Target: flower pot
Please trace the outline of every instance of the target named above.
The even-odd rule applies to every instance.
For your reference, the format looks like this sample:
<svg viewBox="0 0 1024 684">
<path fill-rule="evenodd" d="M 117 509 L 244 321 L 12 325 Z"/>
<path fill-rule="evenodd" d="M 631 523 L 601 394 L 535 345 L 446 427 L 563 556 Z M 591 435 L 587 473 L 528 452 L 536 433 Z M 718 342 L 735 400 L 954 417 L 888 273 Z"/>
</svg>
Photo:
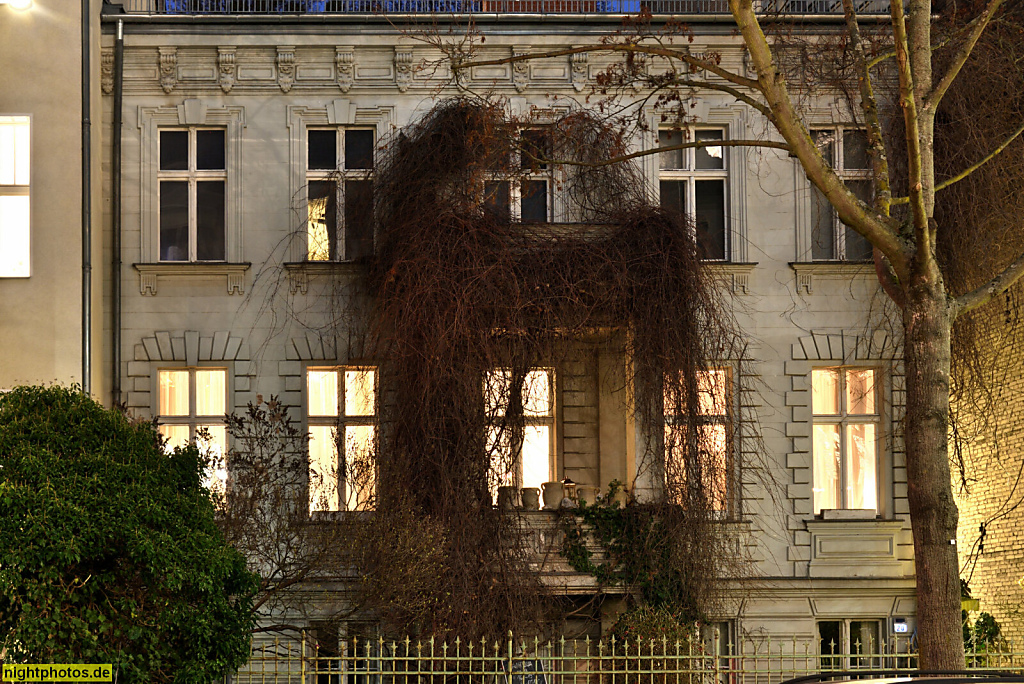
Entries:
<svg viewBox="0 0 1024 684">
<path fill-rule="evenodd" d="M 520 489 L 522 510 L 535 511 L 540 508 L 540 497 L 541 491 L 539 488 L 532 487 L 528 488 L 524 488 Z"/>
<path fill-rule="evenodd" d="M 511 486 L 502 486 L 498 488 L 497 504 L 499 509 L 507 511 L 512 510 L 516 507 L 518 496 L 518 488 Z"/>
<path fill-rule="evenodd" d="M 542 483 L 544 510 L 558 510 L 564 496 L 564 490 L 562 482 L 557 481 Z"/>
</svg>

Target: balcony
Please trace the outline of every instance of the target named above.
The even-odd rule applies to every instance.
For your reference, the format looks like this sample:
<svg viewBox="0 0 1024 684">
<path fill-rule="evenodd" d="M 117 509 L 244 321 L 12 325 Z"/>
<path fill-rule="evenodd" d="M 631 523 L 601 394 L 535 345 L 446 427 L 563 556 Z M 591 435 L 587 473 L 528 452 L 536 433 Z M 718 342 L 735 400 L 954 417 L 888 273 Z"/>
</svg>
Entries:
<svg viewBox="0 0 1024 684">
<path fill-rule="evenodd" d="M 124 0 L 123 7 L 128 14 L 157 15 L 209 15 L 218 16 L 262 15 L 313 16 L 322 18 L 334 15 L 401 14 L 487 14 L 560 15 L 564 14 L 615 15 L 637 13 L 645 9 L 656 15 L 720 15 L 729 13 L 727 0 Z M 797 16 L 818 15 L 843 16 L 842 0 L 755 0 L 762 13 Z M 856 0 L 858 12 L 865 15 L 888 14 L 890 0 Z"/>
</svg>

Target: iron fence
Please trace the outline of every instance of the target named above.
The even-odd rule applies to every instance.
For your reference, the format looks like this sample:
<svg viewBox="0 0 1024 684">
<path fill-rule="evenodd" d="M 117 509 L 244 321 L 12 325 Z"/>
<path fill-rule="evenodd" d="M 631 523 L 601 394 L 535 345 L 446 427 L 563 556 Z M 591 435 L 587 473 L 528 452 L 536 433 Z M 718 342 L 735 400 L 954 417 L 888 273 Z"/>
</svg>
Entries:
<svg viewBox="0 0 1024 684">
<path fill-rule="evenodd" d="M 123 0 L 125 11 L 130 14 L 169 15 L 293 15 L 297 16 L 343 14 L 474 14 L 478 13 L 515 14 L 634 14 L 646 9 L 657 15 L 702 14 L 729 14 L 728 0 Z M 841 0 L 762 0 L 759 4 L 762 12 L 768 14 L 799 15 L 843 15 Z M 858 12 L 865 15 L 889 13 L 889 0 L 857 0 Z"/>
<path fill-rule="evenodd" d="M 481 641 L 477 642 L 422 640 L 354 639 L 322 644 L 304 634 L 299 638 L 254 641 L 250 660 L 231 680 L 232 684 L 750 684 L 776 684 L 784 680 L 813 673 L 851 671 L 868 676 L 872 672 L 917 669 L 917 658 L 908 639 L 893 639 L 880 644 L 849 644 L 846 648 L 797 640 L 745 639 L 733 644 L 716 636 L 674 643 L 666 639 L 645 642 L 583 639 Z M 1011 643 L 968 654 L 968 667 L 977 670 L 1024 673 L 1024 652 L 1015 652 Z"/>
</svg>

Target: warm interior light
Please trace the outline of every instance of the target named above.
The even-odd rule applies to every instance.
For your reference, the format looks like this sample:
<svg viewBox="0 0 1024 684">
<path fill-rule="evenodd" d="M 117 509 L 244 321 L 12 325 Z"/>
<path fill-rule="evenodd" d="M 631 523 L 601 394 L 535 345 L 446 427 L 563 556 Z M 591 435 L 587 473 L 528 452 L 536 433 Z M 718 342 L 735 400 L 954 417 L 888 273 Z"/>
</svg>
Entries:
<svg viewBox="0 0 1024 684">
<path fill-rule="evenodd" d="M 12 8 L 16 10 L 24 10 L 29 8 L 32 4 L 32 0 L 0 0 L 0 4 L 8 4 Z"/>
</svg>

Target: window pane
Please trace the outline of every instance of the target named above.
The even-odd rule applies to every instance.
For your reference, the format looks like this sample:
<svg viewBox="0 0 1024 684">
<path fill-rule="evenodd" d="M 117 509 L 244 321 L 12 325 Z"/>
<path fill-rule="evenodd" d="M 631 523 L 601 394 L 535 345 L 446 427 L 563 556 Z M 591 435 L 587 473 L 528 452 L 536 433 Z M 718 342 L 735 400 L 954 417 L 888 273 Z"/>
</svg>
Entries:
<svg viewBox="0 0 1024 684">
<path fill-rule="evenodd" d="M 661 180 L 659 185 L 660 187 L 660 206 L 670 214 L 680 216 L 685 213 L 686 201 L 685 202 L 686 181 L 671 181 Z"/>
<path fill-rule="evenodd" d="M 339 393 L 338 380 L 339 371 L 331 369 L 307 369 L 307 398 L 308 416 L 337 416 L 339 407 L 338 398 Z"/>
<path fill-rule="evenodd" d="M 524 429 L 524 437 L 522 453 L 522 477 L 521 486 L 540 488 L 542 483 L 548 481 L 550 476 L 550 426 L 527 425 Z"/>
<path fill-rule="evenodd" d="M 202 261 L 221 261 L 225 259 L 225 181 L 199 181 L 197 185 L 197 260 Z"/>
<path fill-rule="evenodd" d="M 840 411 L 839 400 L 839 371 L 835 369 L 813 369 L 812 374 L 812 396 L 813 414 L 818 415 L 838 415 Z"/>
<path fill-rule="evenodd" d="M 345 416 L 372 416 L 375 411 L 375 371 L 371 369 L 363 369 L 359 370 L 345 370 Z"/>
<path fill-rule="evenodd" d="M 486 181 L 484 188 L 484 209 L 493 215 L 500 221 L 507 222 L 510 218 L 510 185 L 508 181 Z"/>
<path fill-rule="evenodd" d="M 497 488 L 501 486 L 512 486 L 515 481 L 515 463 L 513 459 L 509 430 L 501 426 L 492 426 L 487 429 L 486 445 L 490 460 L 490 467 L 488 473 L 488 484 L 492 497 L 492 503 L 497 503 Z"/>
<path fill-rule="evenodd" d="M 227 476 L 227 466 L 225 458 L 226 452 L 226 427 L 222 425 L 211 425 L 197 426 L 197 447 L 211 459 L 211 467 L 204 480 L 204 485 L 213 492 L 223 495 L 226 490 Z M 205 440 L 199 436 L 200 430 L 205 430 L 208 436 Z"/>
<path fill-rule="evenodd" d="M 485 412 L 488 417 L 495 418 L 503 417 L 508 408 L 510 399 L 511 377 L 511 371 L 504 369 L 497 369 L 486 372 L 484 379 L 484 396 Z"/>
<path fill-rule="evenodd" d="M 374 132 L 370 130 L 345 130 L 345 168 L 349 170 L 368 169 L 373 169 L 373 154 Z"/>
<path fill-rule="evenodd" d="M 522 182 L 521 218 L 522 222 L 532 222 L 543 223 L 548 222 L 548 185 L 546 180 L 527 180 Z"/>
<path fill-rule="evenodd" d="M 844 130 L 843 138 L 844 169 L 870 169 L 870 158 L 868 152 L 868 143 L 866 131 L 860 130 Z"/>
<path fill-rule="evenodd" d="M 695 148 L 695 169 L 724 169 L 724 147 L 720 146 L 709 146 L 701 148 Z M 723 140 L 723 132 L 719 130 L 701 130 L 695 132 L 695 137 L 696 141 Z"/>
<path fill-rule="evenodd" d="M 725 416 L 727 403 L 727 373 L 723 368 L 698 372 L 698 391 L 699 411 L 701 415 Z"/>
<path fill-rule="evenodd" d="M 189 183 L 184 181 L 164 181 L 159 184 L 160 196 L 160 261 L 189 261 Z"/>
<path fill-rule="evenodd" d="M 373 254 L 373 185 L 371 181 L 345 181 L 345 259 L 350 260 L 359 259 Z"/>
<path fill-rule="evenodd" d="M 160 170 L 189 170 L 188 159 L 189 137 L 188 131 L 160 131 Z"/>
<path fill-rule="evenodd" d="M 219 369 L 196 370 L 196 415 L 201 416 L 223 416 L 226 412 L 226 371 Z"/>
<path fill-rule="evenodd" d="M 701 445 L 702 461 L 701 465 L 704 488 L 710 509 L 714 511 L 724 511 L 728 509 L 728 492 L 727 488 L 728 476 L 727 468 L 728 456 L 728 444 L 726 428 L 722 423 L 701 425 Z"/>
<path fill-rule="evenodd" d="M 726 255 L 725 242 L 725 200 L 724 196 L 725 182 L 721 180 L 696 180 L 695 185 L 695 215 L 696 231 L 699 255 L 705 259 L 725 259 Z"/>
<path fill-rule="evenodd" d="M 813 507 L 816 514 L 825 509 L 841 509 L 840 490 L 840 461 L 841 455 L 839 426 L 815 424 L 813 436 Z"/>
<path fill-rule="evenodd" d="M 875 388 L 875 371 L 871 369 L 846 370 L 847 408 L 847 413 L 857 415 L 872 415 L 877 413 L 875 402 L 876 393 Z"/>
<path fill-rule="evenodd" d="M 833 669 L 842 667 L 842 659 L 837 656 L 843 652 L 842 628 L 844 624 L 840 621 L 824 621 L 818 623 L 818 633 L 821 656 L 836 654 L 837 657 L 821 658 L 821 669 Z"/>
<path fill-rule="evenodd" d="M 344 475 L 345 483 L 345 507 L 349 510 L 371 510 L 375 491 L 374 426 L 350 425 L 345 427 L 345 446 L 346 466 Z"/>
<path fill-rule="evenodd" d="M 29 116 L 2 116 L 0 120 L 0 185 L 30 185 L 30 127 Z"/>
<path fill-rule="evenodd" d="M 183 447 L 188 444 L 190 437 L 190 430 L 188 425 L 168 425 L 160 424 L 159 431 L 166 441 L 165 450 L 169 452 L 176 447 Z"/>
<path fill-rule="evenodd" d="M 685 168 L 685 150 L 678 149 L 665 152 L 659 153 L 659 163 L 661 169 L 681 169 Z M 658 141 L 659 147 L 669 147 L 683 144 L 683 132 L 680 130 L 660 130 L 658 134 Z"/>
<path fill-rule="evenodd" d="M 852 261 L 858 261 L 870 259 L 872 255 L 872 246 L 865 238 L 848 226 L 845 226 L 846 259 Z M 873 201 L 873 194 L 871 180 L 848 180 L 845 185 L 860 199 L 870 205 Z"/>
<path fill-rule="evenodd" d="M 337 260 L 337 214 L 336 183 L 332 181 L 311 181 L 308 186 L 307 259 L 312 260 Z"/>
<path fill-rule="evenodd" d="M 548 169 L 548 164 L 544 162 L 551 157 L 551 143 L 548 131 L 539 129 L 530 129 L 522 132 L 521 139 L 521 169 L 528 169 L 539 170 Z"/>
<path fill-rule="evenodd" d="M 527 416 L 551 416 L 552 410 L 550 373 L 546 370 L 538 369 L 528 372 L 524 382 L 523 393 L 523 413 Z"/>
<path fill-rule="evenodd" d="M 826 129 L 822 130 L 811 130 L 811 136 L 823 157 L 826 162 L 830 165 L 835 165 L 835 156 L 834 152 L 835 148 L 836 133 L 835 130 Z"/>
<path fill-rule="evenodd" d="M 0 277 L 30 277 L 30 198 L 25 194 L 15 196 L 0 196 Z"/>
<path fill-rule="evenodd" d="M 836 216 L 832 206 L 818 188 L 812 185 L 811 190 L 812 251 L 811 256 L 813 260 L 832 260 L 836 258 L 835 232 Z"/>
<path fill-rule="evenodd" d="M 158 373 L 159 381 L 159 396 L 158 413 L 162 416 L 189 416 L 189 370 L 162 370 Z"/>
<path fill-rule="evenodd" d="M 307 134 L 308 139 L 307 156 L 307 168 L 313 170 L 337 170 L 337 139 L 335 130 L 309 130 Z"/>
<path fill-rule="evenodd" d="M 850 649 L 852 654 L 878 654 L 882 651 L 879 637 L 879 621 L 850 621 Z M 878 660 L 864 657 L 851 659 L 851 667 L 869 667 L 877 664 Z"/>
<path fill-rule="evenodd" d="M 856 509 L 877 509 L 876 451 L 875 424 L 853 424 L 846 427 L 847 470 L 846 474 L 847 484 L 846 507 Z"/>
<path fill-rule="evenodd" d="M 225 170 L 225 130 L 198 130 L 197 134 L 197 170 Z"/>
<path fill-rule="evenodd" d="M 327 426 L 310 426 L 309 459 L 309 512 L 339 510 L 337 457 L 334 436 L 334 428 Z"/>
</svg>

